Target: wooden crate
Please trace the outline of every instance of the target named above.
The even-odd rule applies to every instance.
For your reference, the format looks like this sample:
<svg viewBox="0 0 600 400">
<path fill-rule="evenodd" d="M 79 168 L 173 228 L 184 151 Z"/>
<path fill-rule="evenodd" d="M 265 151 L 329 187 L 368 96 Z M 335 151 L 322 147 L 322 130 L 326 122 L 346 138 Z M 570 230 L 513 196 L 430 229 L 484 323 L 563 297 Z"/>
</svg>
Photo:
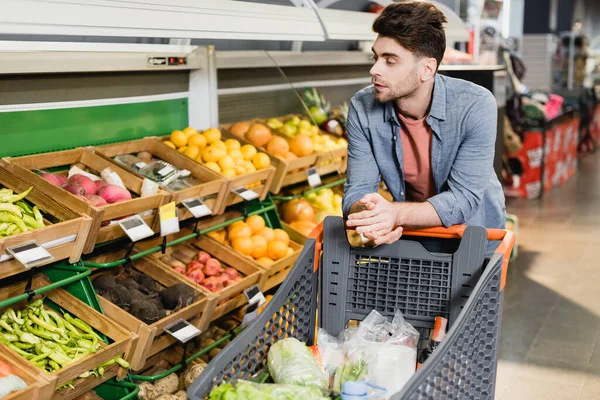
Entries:
<svg viewBox="0 0 600 400">
<path fill-rule="evenodd" d="M 183 244 L 167 248 L 166 255 L 170 256 L 187 265 L 190 260 L 182 256 L 180 250 L 191 250 L 197 253 L 203 250 L 207 252 L 213 257 L 219 260 L 224 267 L 232 267 L 245 276 L 242 280 L 216 293 L 211 293 L 206 289 L 199 285 L 197 287 L 204 292 L 209 293 L 217 297 L 216 304 L 210 316 L 210 322 L 247 303 L 247 300 L 243 292 L 245 290 L 256 284 L 260 284 L 260 280 L 262 276 L 263 270 L 255 265 L 251 264 L 248 259 L 239 254 L 228 249 L 207 248 L 203 247 L 201 243 L 193 241 L 194 247 L 187 244 Z M 154 254 L 157 263 L 162 268 L 181 277 L 188 282 L 193 283 L 190 279 L 173 271 L 170 265 L 161 260 L 163 254 Z M 192 231 L 182 230 L 181 234 L 188 234 Z"/>
<path fill-rule="evenodd" d="M 347 148 L 342 148 L 324 152 L 316 153 L 290 161 L 281 158 L 270 154 L 263 147 L 256 147 L 262 151 L 270 155 L 272 165 L 277 169 L 269 190 L 274 194 L 278 194 L 284 187 L 307 181 L 307 169 L 312 166 L 316 166 L 318 174 L 322 176 L 337 172 L 341 174 L 345 172 L 347 168 Z M 232 134 L 229 130 L 232 124 L 221 125 L 224 138 L 233 138 L 238 140 L 244 144 L 252 144 L 248 141 Z M 272 134 L 288 139 L 289 137 L 271 129 Z M 253 120 L 248 123 L 261 123 L 265 125 L 266 120 Z M 276 118 L 282 121 L 292 116 L 285 116 Z M 335 136 L 329 134 L 321 131 L 321 135 L 325 135 L 335 138 Z"/>
<path fill-rule="evenodd" d="M 92 224 L 92 218 L 74 211 L 61 201 L 60 193 L 62 189 L 55 187 L 46 190 L 25 176 L 14 173 L 12 165 L 0 161 L 0 187 L 5 187 L 16 192 L 22 192 L 33 186 L 32 190 L 25 199 L 25 201 L 38 206 L 41 211 L 48 214 L 45 218 L 45 227 L 6 237 L 0 238 L 0 267 L 0 279 L 26 271 L 25 267 L 13 258 L 8 258 L 6 251 L 7 247 L 34 240 L 46 247 L 55 260 L 69 259 L 71 263 L 78 261 L 86 243 Z"/>
<path fill-rule="evenodd" d="M 113 341 L 109 344 L 104 345 L 102 349 L 52 373 L 47 372 L 32 364 L 32 366 L 40 377 L 51 384 L 47 386 L 53 399 L 72 399 L 84 393 L 115 376 L 124 377 L 127 371 L 116 364 L 106 369 L 104 376 L 100 378 L 91 377 L 86 379 L 78 378 L 78 376 L 120 355 L 127 360 L 131 359 L 132 349 L 137 336 L 120 326 L 104 315 L 85 304 L 62 288 L 58 288 L 45 293 L 46 299 L 51 301 L 67 313 L 84 321 L 98 332 L 105 335 Z M 22 281 L 13 285 L 4 287 L 0 291 L 0 300 L 4 300 L 21 294 L 25 292 L 26 282 Z M 46 286 L 51 283 L 46 277 L 39 275 L 32 280 L 32 289 L 37 289 Z M 7 354 L 26 360 L 5 345 L 0 342 L 0 353 Z M 55 392 L 55 388 L 62 385 L 70 380 L 76 389 L 65 389 Z M 22 302 L 11 306 L 15 310 L 20 309 L 25 306 L 27 302 Z"/>
<path fill-rule="evenodd" d="M 222 214 L 226 207 L 243 202 L 244 199 L 232 192 L 235 190 L 244 187 L 248 188 L 256 192 L 259 196 L 258 200 L 264 200 L 268 193 L 277 170 L 271 165 L 271 167 L 231 178 L 227 178 L 220 174 L 217 174 L 224 179 L 226 179 L 229 184 L 228 190 L 223 202 L 222 209 L 216 214 Z M 169 139 L 169 136 L 158 137 L 157 140 L 162 142 Z M 199 165 L 203 165 L 195 160 L 191 160 Z M 225 134 L 222 139 L 226 139 Z M 257 182 L 258 186 L 254 186 Z M 164 147 L 168 147 L 163 144 Z"/>
<path fill-rule="evenodd" d="M 156 375 L 173 367 L 181 362 L 183 357 L 183 349 L 179 346 L 172 346 L 148 358 L 146 364 L 137 375 L 150 376 Z M 192 366 L 196 364 L 201 364 L 205 366 L 207 365 L 198 358 L 187 365 Z M 180 370 L 176 372 L 179 376 L 185 371 L 180 369 Z M 190 351 L 186 356 L 190 357 Z"/>
<path fill-rule="evenodd" d="M 165 287 L 169 287 L 182 282 L 194 288 L 196 296 L 193 303 L 152 324 L 147 324 L 120 308 L 103 297 L 98 295 L 99 300 L 106 316 L 120 325 L 137 334 L 139 338 L 134 348 L 130 363 L 132 369 L 137 371 L 143 367 L 146 362 L 147 358 L 174 344 L 177 340 L 163 332 L 165 328 L 181 319 L 189 321 L 201 330 L 210 322 L 209 317 L 214 306 L 216 298 L 199 289 L 184 277 L 179 275 L 173 271 L 161 267 L 149 257 L 133 261 L 130 267 L 151 277 L 159 284 Z M 98 275 L 112 273 L 109 271 L 101 271 Z"/>
<path fill-rule="evenodd" d="M 3 400 L 47 400 L 51 398 L 52 392 L 54 385 L 55 377 L 48 377 L 49 381 L 39 376 L 39 370 L 33 365 L 23 358 L 14 353 L 6 352 L 0 352 L 0 360 L 7 363 L 12 367 L 14 375 L 18 376 L 28 385 L 27 388 L 14 392 L 3 398 Z"/>
<path fill-rule="evenodd" d="M 172 191 L 163 186 L 163 190 L 171 193 L 171 199 L 179 205 L 184 200 L 198 197 L 203 198 L 203 202 L 211 209 L 213 215 L 218 215 L 224 209 L 224 201 L 229 189 L 229 182 L 219 174 L 173 149 L 163 145 L 155 138 L 147 138 L 139 140 L 131 141 L 113 144 L 96 148 L 99 154 L 112 158 L 117 156 L 147 151 L 157 158 L 167 162 L 181 170 L 188 170 L 193 177 L 204 183 L 182 190 Z M 185 220 L 193 217 L 186 207 L 179 206 L 179 220 Z M 142 175 L 133 170 L 130 171 L 143 180 Z"/>
<path fill-rule="evenodd" d="M 84 249 L 84 253 L 90 253 L 94 248 L 95 244 L 101 243 L 125 236 L 123 230 L 116 224 L 102 226 L 102 222 L 107 222 L 118 218 L 140 213 L 150 210 L 155 211 L 159 207 L 169 201 L 170 195 L 162 191 L 154 195 L 146 197 L 135 197 L 130 200 L 99 207 L 92 206 L 68 192 L 59 188 L 62 194 L 59 199 L 64 204 L 75 211 L 84 213 L 92 217 L 93 223 L 88 240 Z M 126 187 L 135 195 L 140 196 L 142 183 L 141 179 L 95 153 L 92 148 L 80 148 L 69 150 L 4 159 L 15 164 L 14 171 L 22 170 L 20 175 L 28 176 L 30 181 L 45 191 L 54 186 L 30 170 L 63 167 L 67 168 L 72 164 L 81 163 L 90 168 L 99 172 L 109 167 L 120 176 Z M 146 222 L 156 233 L 159 229 L 159 222 L 158 213 L 154 212 L 153 215 L 143 218 Z"/>
</svg>

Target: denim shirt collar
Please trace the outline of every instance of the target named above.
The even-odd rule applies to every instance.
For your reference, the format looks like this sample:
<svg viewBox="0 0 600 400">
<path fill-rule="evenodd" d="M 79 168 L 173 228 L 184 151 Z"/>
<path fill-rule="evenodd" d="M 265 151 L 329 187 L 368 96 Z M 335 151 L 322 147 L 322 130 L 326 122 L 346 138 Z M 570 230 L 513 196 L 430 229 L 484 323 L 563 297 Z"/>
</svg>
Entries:
<svg viewBox="0 0 600 400">
<path fill-rule="evenodd" d="M 434 86 L 433 95 L 429 116 L 442 121 L 446 119 L 446 85 L 444 81 L 438 73 L 436 73 Z M 399 120 L 395 110 L 394 101 L 389 101 L 384 106 L 384 121 L 388 122 L 392 119 L 396 125 L 400 126 Z"/>
</svg>

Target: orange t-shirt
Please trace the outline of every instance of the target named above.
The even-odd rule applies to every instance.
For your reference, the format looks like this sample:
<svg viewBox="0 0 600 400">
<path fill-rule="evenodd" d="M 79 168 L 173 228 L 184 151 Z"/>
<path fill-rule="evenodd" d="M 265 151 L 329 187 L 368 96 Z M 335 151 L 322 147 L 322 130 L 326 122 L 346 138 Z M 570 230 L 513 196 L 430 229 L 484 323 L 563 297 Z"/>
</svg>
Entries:
<svg viewBox="0 0 600 400">
<path fill-rule="evenodd" d="M 418 120 L 409 119 L 398 113 L 402 128 L 400 134 L 402 142 L 404 169 L 404 176 L 406 197 L 406 201 L 417 202 L 423 202 L 437 194 L 431 170 L 431 154 L 432 132 L 431 128 L 426 121 L 427 116 Z"/>
</svg>

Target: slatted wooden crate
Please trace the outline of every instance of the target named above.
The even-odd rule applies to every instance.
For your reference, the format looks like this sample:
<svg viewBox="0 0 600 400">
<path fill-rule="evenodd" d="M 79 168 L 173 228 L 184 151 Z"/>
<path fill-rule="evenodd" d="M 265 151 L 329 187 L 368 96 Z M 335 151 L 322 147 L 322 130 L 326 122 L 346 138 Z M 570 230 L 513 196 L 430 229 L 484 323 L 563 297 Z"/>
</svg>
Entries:
<svg viewBox="0 0 600 400">
<path fill-rule="evenodd" d="M 13 353 L 3 351 L 0 355 L 0 361 L 6 362 L 12 367 L 14 375 L 18 376 L 27 384 L 27 388 L 11 393 L 2 399 L 5 400 L 34 400 L 32 399 L 46 400 L 50 399 L 52 394 L 52 389 L 54 386 L 55 377 L 48 377 L 50 382 L 41 377 L 38 370 L 26 360 Z"/>
</svg>

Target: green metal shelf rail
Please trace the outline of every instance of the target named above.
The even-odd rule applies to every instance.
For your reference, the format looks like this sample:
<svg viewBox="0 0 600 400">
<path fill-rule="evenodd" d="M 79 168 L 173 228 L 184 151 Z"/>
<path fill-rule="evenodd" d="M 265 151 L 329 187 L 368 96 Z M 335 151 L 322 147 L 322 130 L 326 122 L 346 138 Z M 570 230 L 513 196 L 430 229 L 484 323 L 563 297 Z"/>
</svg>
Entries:
<svg viewBox="0 0 600 400">
<path fill-rule="evenodd" d="M 318 191 L 324 189 L 335 187 L 345 183 L 347 178 L 343 178 L 318 187 L 310 189 L 302 193 L 297 195 L 287 196 L 271 196 L 271 200 L 282 201 L 289 201 L 301 198 L 307 195 Z"/>
<path fill-rule="evenodd" d="M 237 335 L 245 329 L 241 327 L 238 327 L 228 334 L 223 337 L 207 347 L 202 349 L 185 360 L 187 364 L 191 363 L 202 355 L 207 353 L 221 344 Z M 183 364 L 178 364 L 171 368 L 157 375 L 150 376 L 138 375 L 129 375 L 130 379 L 137 381 L 142 381 L 153 382 L 161 379 L 169 375 L 178 371 L 183 368 Z"/>
<path fill-rule="evenodd" d="M 81 280 L 91 275 L 91 270 L 87 268 L 82 267 L 73 265 L 72 268 L 73 271 L 78 272 L 74 275 L 48 285 L 34 290 L 33 293 L 35 295 L 39 295 L 58 288 L 63 287 L 70 284 Z M 28 299 L 30 294 L 25 293 L 2 301 L 0 301 L 0 309 Z"/>
<path fill-rule="evenodd" d="M 116 399 L 121 400 L 131 400 L 135 398 L 139 392 L 139 387 L 133 383 L 125 381 L 120 381 L 118 382 L 114 379 L 106 382 L 96 387 L 94 390 L 100 397 L 106 400 L 112 400 Z M 125 393 L 124 395 L 121 393 Z"/>
<path fill-rule="evenodd" d="M 228 226 L 236 222 L 245 220 L 245 216 L 240 216 L 227 221 L 182 237 L 166 243 L 165 247 L 171 247 L 184 242 L 195 238 L 199 236 Z M 81 262 L 85 267 L 92 268 L 113 268 L 125 264 L 128 260 L 129 259 L 120 259 L 112 262 L 103 263 L 99 263 L 84 261 Z M 162 246 L 156 246 L 154 247 L 132 255 L 128 258 L 132 261 L 136 260 L 162 250 Z M 248 212 L 248 216 L 256 215 L 269 212 L 269 211 L 276 210 L 276 206 L 272 204 L 268 205 L 268 206 Z"/>
</svg>

